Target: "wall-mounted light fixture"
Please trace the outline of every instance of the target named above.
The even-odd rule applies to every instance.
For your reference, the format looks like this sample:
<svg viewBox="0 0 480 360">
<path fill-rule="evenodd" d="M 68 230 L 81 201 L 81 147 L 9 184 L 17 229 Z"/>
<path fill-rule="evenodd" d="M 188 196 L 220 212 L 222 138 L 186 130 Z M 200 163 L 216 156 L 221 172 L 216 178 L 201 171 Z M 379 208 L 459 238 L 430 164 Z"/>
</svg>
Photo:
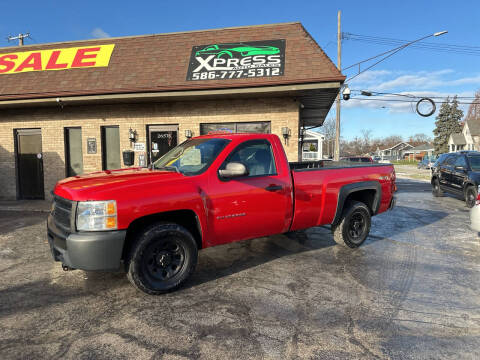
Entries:
<svg viewBox="0 0 480 360">
<path fill-rule="evenodd" d="M 287 143 L 287 141 L 291 134 L 291 130 L 287 127 L 282 127 L 282 134 L 284 138 L 285 142 L 286 145 Z"/>
<path fill-rule="evenodd" d="M 137 134 L 136 130 L 132 130 L 130 127 L 128 137 L 129 137 L 129 141 L 132 143 L 136 142 Z"/>
<path fill-rule="evenodd" d="M 192 131 L 187 129 L 186 131 L 185 129 L 185 137 L 188 139 L 192 138 L 193 134 L 192 135 Z"/>
</svg>

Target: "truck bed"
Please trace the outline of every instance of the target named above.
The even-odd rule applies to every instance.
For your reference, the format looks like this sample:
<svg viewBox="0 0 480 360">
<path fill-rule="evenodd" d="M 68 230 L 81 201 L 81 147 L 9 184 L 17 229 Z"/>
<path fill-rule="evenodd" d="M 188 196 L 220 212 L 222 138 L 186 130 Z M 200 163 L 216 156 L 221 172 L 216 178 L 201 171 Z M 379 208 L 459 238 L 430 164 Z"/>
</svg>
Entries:
<svg viewBox="0 0 480 360">
<path fill-rule="evenodd" d="M 290 169 L 293 171 L 305 171 L 326 169 L 339 168 L 351 168 L 366 167 L 393 166 L 390 164 L 366 163 L 354 163 L 346 161 L 319 160 L 321 161 L 297 162 L 289 162 Z"/>
<path fill-rule="evenodd" d="M 393 192 L 392 181 L 395 178 L 393 164 L 354 164 L 342 161 L 337 162 L 331 161 L 318 161 L 314 162 L 301 162 L 289 163 L 294 187 L 295 211 L 294 219 L 290 230 L 295 230 L 332 223 L 336 214 L 339 197 L 339 192 L 342 187 L 350 184 L 361 183 L 378 186 L 381 202 L 377 210 L 379 214 L 388 209 Z"/>
</svg>

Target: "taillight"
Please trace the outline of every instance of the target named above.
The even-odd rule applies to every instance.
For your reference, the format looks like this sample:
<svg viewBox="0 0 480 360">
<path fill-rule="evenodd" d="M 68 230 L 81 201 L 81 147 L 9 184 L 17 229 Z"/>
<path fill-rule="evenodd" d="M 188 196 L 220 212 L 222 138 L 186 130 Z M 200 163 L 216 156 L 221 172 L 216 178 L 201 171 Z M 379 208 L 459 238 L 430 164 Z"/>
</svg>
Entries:
<svg viewBox="0 0 480 360">
<path fill-rule="evenodd" d="M 395 182 L 396 180 L 396 176 L 395 169 L 393 169 L 392 178 L 391 176 L 392 184 L 392 192 L 396 192 L 397 191 L 397 187 Z"/>
</svg>

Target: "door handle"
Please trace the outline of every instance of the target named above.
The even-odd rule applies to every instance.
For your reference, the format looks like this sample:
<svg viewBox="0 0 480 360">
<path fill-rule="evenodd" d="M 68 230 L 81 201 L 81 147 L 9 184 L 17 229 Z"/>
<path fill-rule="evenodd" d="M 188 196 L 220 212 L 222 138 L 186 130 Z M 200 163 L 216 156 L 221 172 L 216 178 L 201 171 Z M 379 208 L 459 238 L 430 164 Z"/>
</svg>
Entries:
<svg viewBox="0 0 480 360">
<path fill-rule="evenodd" d="M 284 188 L 280 185 L 275 185 L 274 184 L 267 186 L 265 189 L 268 191 L 273 191 L 271 192 L 281 190 Z"/>
</svg>

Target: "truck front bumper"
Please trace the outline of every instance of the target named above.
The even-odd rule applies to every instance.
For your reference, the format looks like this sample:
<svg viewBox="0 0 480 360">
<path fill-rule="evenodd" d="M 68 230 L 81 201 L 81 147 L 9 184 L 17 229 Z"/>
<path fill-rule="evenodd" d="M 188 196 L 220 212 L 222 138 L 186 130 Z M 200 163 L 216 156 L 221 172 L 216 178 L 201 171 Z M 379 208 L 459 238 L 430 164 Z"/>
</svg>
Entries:
<svg viewBox="0 0 480 360">
<path fill-rule="evenodd" d="M 77 232 L 64 235 L 56 226 L 50 214 L 47 221 L 47 228 L 48 240 L 54 260 L 59 262 L 71 268 L 86 270 L 115 270 L 120 268 L 122 253 L 126 235 L 126 230 L 107 231 L 99 232 Z"/>
</svg>

